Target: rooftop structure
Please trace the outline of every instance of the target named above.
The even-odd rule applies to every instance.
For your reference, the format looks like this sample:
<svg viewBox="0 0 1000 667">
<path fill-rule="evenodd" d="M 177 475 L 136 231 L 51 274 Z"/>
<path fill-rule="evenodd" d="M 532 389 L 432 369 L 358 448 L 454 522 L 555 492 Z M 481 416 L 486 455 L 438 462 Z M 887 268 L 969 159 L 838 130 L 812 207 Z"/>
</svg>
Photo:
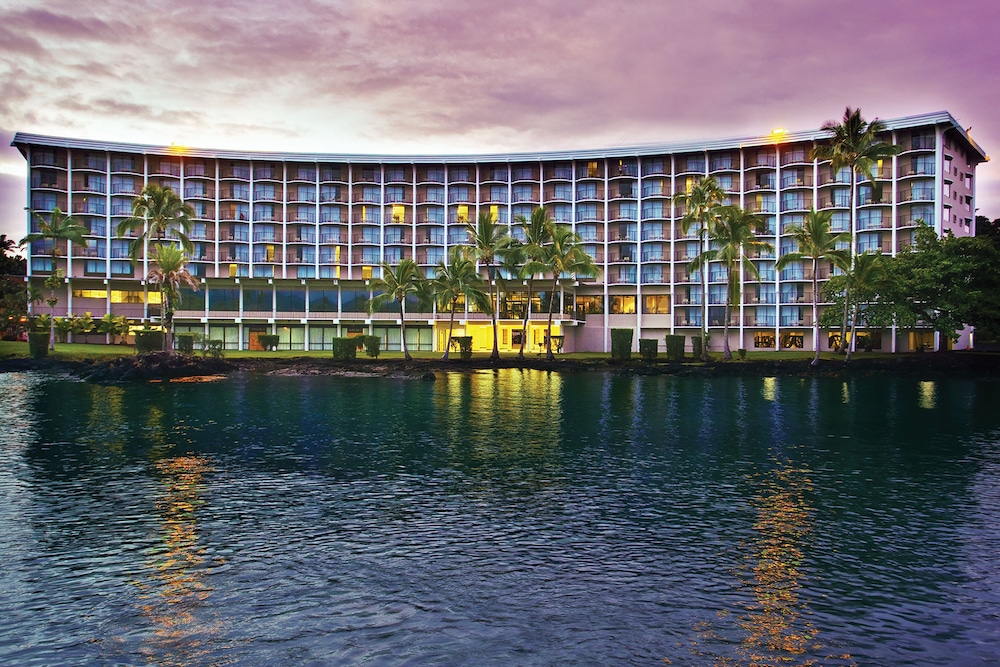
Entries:
<svg viewBox="0 0 1000 667">
<path fill-rule="evenodd" d="M 382 336 L 384 349 L 400 349 L 398 313 L 365 311 L 380 264 L 411 258 L 430 275 L 452 246 L 468 243 L 467 223 L 488 210 L 516 238 L 524 234 L 517 220 L 541 205 L 555 221 L 572 227 L 602 270 L 597 279 L 562 280 L 557 294 L 528 290 L 522 281 L 503 280 L 499 311 L 501 351 L 519 348 L 522 314 L 531 312 L 527 345 L 536 350 L 542 343 L 549 299 L 555 298 L 556 326 L 566 351 L 608 351 L 610 328 L 634 328 L 635 339 L 699 333 L 705 311 L 712 330 L 723 325 L 726 285 L 722 267 L 709 266 L 706 284 L 687 265 L 702 249 L 696 230 L 682 231 L 683 209 L 673 198 L 707 175 L 715 176 L 731 202 L 761 216 L 776 252 L 753 257 L 759 276 L 742 275 L 742 304 L 731 316 L 731 347 L 780 349 L 811 346 L 812 266 L 792 265 L 776 273 L 774 256 L 796 249 L 786 231 L 802 222 L 809 208 L 832 211 L 834 231 L 851 231 L 855 250 L 894 253 L 911 243 L 919 220 L 961 236 L 975 234 L 975 167 L 987 157 L 949 113 L 940 112 L 885 121 L 888 141 L 903 148 L 899 155 L 876 166 L 881 195 L 867 183 L 859 184 L 855 224 L 849 210 L 850 173 L 811 158 L 811 149 L 829 136 L 821 130 L 773 133 L 766 136 L 592 150 L 476 155 L 415 156 L 247 152 L 104 142 L 16 133 L 13 142 L 28 160 L 27 230 L 56 207 L 71 214 L 88 229 L 86 245 L 61 248 L 56 259 L 41 241 L 29 249 L 28 280 L 37 280 L 59 269 L 67 276 L 55 315 L 111 312 L 145 322 L 159 317 L 158 294 L 146 285 L 147 258 L 133 266 L 127 256 L 128 239 L 114 236 L 118 223 L 131 215 L 133 199 L 147 183 L 171 187 L 195 209 L 191 270 L 204 288 L 188 294 L 175 316 L 178 331 L 191 330 L 225 341 L 227 348 L 255 348 L 260 333 L 277 333 L 284 349 L 329 349 L 334 336 L 365 334 Z M 415 302 L 408 310 L 407 334 L 410 350 L 441 350 L 447 337 L 448 314 L 416 311 Z M 457 334 L 473 336 L 475 349 L 493 348 L 488 315 L 468 310 L 460 314 Z M 902 350 L 926 343 L 917 334 L 889 331 L 867 332 L 882 349 Z"/>
</svg>

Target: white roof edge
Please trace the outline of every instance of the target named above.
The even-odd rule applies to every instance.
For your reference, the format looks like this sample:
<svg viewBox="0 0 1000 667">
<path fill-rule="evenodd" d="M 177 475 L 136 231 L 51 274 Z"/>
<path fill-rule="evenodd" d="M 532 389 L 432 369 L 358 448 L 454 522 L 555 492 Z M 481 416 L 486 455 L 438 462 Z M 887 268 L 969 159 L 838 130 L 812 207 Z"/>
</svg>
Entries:
<svg viewBox="0 0 1000 667">
<path fill-rule="evenodd" d="M 403 154 L 295 153 L 260 151 L 243 151 L 125 143 L 59 137 L 18 132 L 13 137 L 11 146 L 32 145 L 52 146 L 74 149 L 129 153 L 240 160 L 256 160 L 267 159 L 286 162 L 401 163 L 458 163 L 527 162 L 635 157 L 692 152 L 714 151 L 775 144 L 823 140 L 830 134 L 820 129 L 782 133 L 777 141 L 774 135 L 647 144 L 593 149 L 500 153 L 423 155 Z M 968 145 L 985 160 L 990 159 L 948 111 L 930 113 L 882 120 L 889 130 L 902 129 L 931 125 L 946 125 L 955 130 Z"/>
</svg>

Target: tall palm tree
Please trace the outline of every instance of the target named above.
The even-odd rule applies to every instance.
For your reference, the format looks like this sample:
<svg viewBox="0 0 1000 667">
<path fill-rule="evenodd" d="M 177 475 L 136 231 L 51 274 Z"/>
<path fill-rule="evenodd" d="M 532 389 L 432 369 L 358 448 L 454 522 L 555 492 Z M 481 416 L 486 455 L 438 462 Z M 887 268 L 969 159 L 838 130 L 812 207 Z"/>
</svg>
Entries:
<svg viewBox="0 0 1000 667">
<path fill-rule="evenodd" d="M 198 281 L 186 268 L 188 258 L 180 246 L 173 244 L 156 244 L 150 254 L 150 260 L 153 264 L 146 278 L 150 284 L 159 285 L 161 296 L 161 304 L 165 335 L 164 340 L 166 352 L 173 355 L 173 314 L 181 302 L 180 289 L 183 284 L 197 291 Z"/>
<path fill-rule="evenodd" d="M 55 260 L 60 251 L 59 242 L 64 240 L 81 245 L 85 245 L 84 235 L 88 232 L 87 228 L 80 224 L 70 215 L 66 215 L 56 206 L 47 220 L 38 213 L 34 213 L 39 231 L 28 234 L 20 241 L 19 245 L 23 245 L 37 241 L 50 240 L 52 244 L 50 255 L 52 259 L 52 270 L 50 275 L 45 281 L 45 286 L 50 289 L 50 297 L 45 301 L 53 310 L 59 301 L 55 291 L 61 282 L 62 273 L 55 265 Z M 50 336 L 49 349 L 55 350 L 55 320 L 54 311 L 50 321 Z"/>
<path fill-rule="evenodd" d="M 147 184 L 134 199 L 132 205 L 132 216 L 121 221 L 116 228 L 116 235 L 123 238 L 133 231 L 138 232 L 137 236 L 129 242 L 129 256 L 135 264 L 141 251 L 151 240 L 161 240 L 174 235 L 186 253 L 193 253 L 194 247 L 188 236 L 191 230 L 192 220 L 195 214 L 193 208 L 182 200 L 170 187 L 164 187 L 154 184 Z"/>
<path fill-rule="evenodd" d="M 879 136 L 887 131 L 885 124 L 876 118 L 870 122 L 864 120 L 859 109 L 846 107 L 842 122 L 828 121 L 820 128 L 831 134 L 829 142 L 815 146 L 810 157 L 823 161 L 829 160 L 835 173 L 843 168 L 849 168 L 851 175 L 849 198 L 851 251 L 852 257 L 856 251 L 857 215 L 857 183 L 860 176 L 872 184 L 873 192 L 880 193 L 880 187 L 875 178 L 874 172 L 880 161 L 895 156 L 901 151 L 901 147 L 881 140 Z M 848 314 L 845 308 L 841 329 L 841 340 L 844 345 Z"/>
<path fill-rule="evenodd" d="M 700 246 L 703 253 L 707 248 L 707 241 L 719 214 L 726 196 L 715 177 L 710 176 L 702 178 L 685 192 L 674 194 L 674 202 L 684 206 L 685 212 L 681 219 L 682 231 L 686 236 L 694 225 L 698 225 Z M 708 322 L 707 307 L 707 274 L 703 270 L 702 281 L 702 340 L 707 341 Z M 707 362 L 708 356 L 707 344 L 702 344 L 702 360 Z"/>
<path fill-rule="evenodd" d="M 499 360 L 497 314 L 498 310 L 497 303 L 498 295 L 493 294 L 496 281 L 497 258 L 511 245 L 512 239 L 489 211 L 481 211 L 478 216 L 475 225 L 469 223 L 468 227 L 473 253 L 478 262 L 486 267 L 488 292 L 491 305 L 490 311 L 493 334 L 493 347 L 490 360 Z"/>
<path fill-rule="evenodd" d="M 475 263 L 468 255 L 468 248 L 461 246 L 453 246 L 450 250 L 447 264 L 442 262 L 436 267 L 436 274 L 431 284 L 431 289 L 439 309 L 447 309 L 450 315 L 447 341 L 442 360 L 448 360 L 452 340 L 455 312 L 458 302 L 464 298 L 466 303 L 472 303 L 485 312 L 491 307 L 488 296 L 483 290 L 486 284 L 476 269 Z"/>
<path fill-rule="evenodd" d="M 796 261 L 812 261 L 812 288 L 813 296 L 812 309 L 814 358 L 810 365 L 818 366 L 820 358 L 820 328 L 818 312 L 819 293 L 818 282 L 818 271 L 820 262 L 829 261 L 833 266 L 846 271 L 850 268 L 851 251 L 836 247 L 841 243 L 850 242 L 850 233 L 844 232 L 835 234 L 831 232 L 832 212 L 812 209 L 806 215 L 802 226 L 791 227 L 788 232 L 795 241 L 798 249 L 793 252 L 782 255 L 776 263 L 776 270 L 780 271 L 790 263 Z M 843 330 L 840 339 L 844 340 Z"/>
<path fill-rule="evenodd" d="M 759 276 L 757 267 L 747 255 L 747 251 L 773 251 L 772 244 L 756 238 L 756 233 L 766 232 L 766 223 L 757 216 L 737 206 L 726 206 L 719 209 L 719 214 L 709 234 L 710 247 L 698 255 L 688 266 L 693 270 L 706 270 L 709 262 L 719 262 L 725 267 L 727 287 L 727 295 L 724 320 L 723 347 L 725 360 L 732 360 L 728 335 L 732 308 L 739 306 L 741 293 L 740 266 L 756 277 Z"/>
<path fill-rule="evenodd" d="M 866 252 L 856 256 L 853 265 L 848 272 L 841 276 L 845 295 L 845 301 L 850 301 L 852 310 L 851 316 L 850 337 L 847 347 L 846 363 L 850 362 L 855 341 L 856 328 L 861 305 L 871 301 L 886 281 L 886 267 L 881 252 Z"/>
<path fill-rule="evenodd" d="M 547 244 L 551 242 L 554 222 L 545 208 L 541 206 L 533 209 L 530 220 L 520 216 L 515 219 L 524 227 L 525 237 L 521 247 L 523 254 L 523 261 L 520 266 L 519 276 L 527 282 L 527 302 L 524 310 L 520 346 L 517 358 L 523 360 L 526 342 L 528 321 L 529 321 L 534 276 L 545 271 L 545 254 Z"/>
<path fill-rule="evenodd" d="M 415 261 L 409 258 L 404 258 L 394 267 L 386 263 L 381 263 L 382 277 L 371 280 L 371 285 L 374 290 L 381 290 L 381 293 L 376 295 L 370 300 L 368 308 L 370 313 L 390 301 L 396 301 L 399 307 L 401 327 L 401 342 L 404 358 L 408 361 L 412 359 L 406 345 L 404 302 L 409 295 L 421 295 L 424 280 Z"/>
<path fill-rule="evenodd" d="M 552 284 L 548 307 L 546 338 L 546 358 L 550 361 L 554 360 L 552 349 L 552 334 L 553 306 L 555 302 L 559 279 L 565 275 L 576 277 L 594 277 L 598 275 L 599 268 L 592 257 L 584 250 L 578 235 L 569 228 L 562 225 L 552 225 L 550 243 L 544 247 L 543 261 L 547 271 L 552 274 Z"/>
</svg>

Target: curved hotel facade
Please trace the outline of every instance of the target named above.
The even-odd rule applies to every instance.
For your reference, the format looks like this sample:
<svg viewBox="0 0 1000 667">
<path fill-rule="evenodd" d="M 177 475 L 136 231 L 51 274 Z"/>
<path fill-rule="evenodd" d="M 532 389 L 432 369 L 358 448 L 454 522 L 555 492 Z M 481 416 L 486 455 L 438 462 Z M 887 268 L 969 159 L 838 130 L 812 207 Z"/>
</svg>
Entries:
<svg viewBox="0 0 1000 667">
<path fill-rule="evenodd" d="M 40 242 L 29 248 L 28 279 L 37 282 L 58 268 L 66 277 L 55 315 L 115 314 L 146 322 L 159 316 L 158 293 L 143 280 L 149 269 L 145 258 L 133 267 L 127 256 L 128 240 L 115 237 L 116 225 L 131 214 L 132 199 L 149 182 L 173 188 L 195 210 L 191 272 L 202 281 L 202 290 L 186 292 L 175 320 L 177 331 L 198 331 L 235 349 L 255 348 L 260 333 L 278 333 L 282 349 L 330 349 L 333 336 L 381 335 L 385 349 L 400 348 L 398 312 L 366 312 L 371 277 L 378 277 L 380 264 L 412 258 L 431 275 L 452 246 L 468 243 L 466 223 L 487 210 L 516 237 L 523 234 L 516 220 L 543 205 L 554 220 L 572 227 L 602 270 L 596 279 L 562 280 L 554 297 L 555 326 L 565 351 L 608 351 L 611 328 L 634 328 L 635 339 L 698 333 L 707 312 L 714 350 L 721 345 L 726 289 L 722 267 L 710 266 L 704 278 L 687 267 L 701 249 L 696 230 L 682 231 L 683 208 L 672 200 L 703 176 L 713 175 L 733 202 L 761 216 L 776 252 L 753 257 L 759 276 L 742 275 L 742 305 L 731 314 L 731 347 L 755 349 L 811 348 L 812 265 L 794 265 L 775 271 L 776 255 L 796 249 L 786 233 L 811 208 L 831 211 L 834 231 L 851 231 L 855 250 L 894 253 L 911 243 L 918 220 L 957 235 L 975 234 L 975 167 L 987 157 L 947 111 L 886 121 L 886 140 L 901 146 L 901 154 L 877 166 L 881 197 L 866 183 L 859 185 L 856 221 L 849 210 L 850 174 L 810 158 L 811 149 L 829 135 L 819 130 L 743 138 L 595 150 L 483 155 L 418 156 L 263 153 L 124 144 L 17 133 L 13 140 L 28 162 L 28 230 L 56 207 L 71 214 L 89 230 L 84 246 L 61 247 L 53 261 L 50 247 Z M 537 279 L 530 298 L 522 280 L 501 281 L 499 348 L 518 349 L 524 309 L 530 310 L 528 346 L 537 351 L 543 340 L 551 284 Z M 406 328 L 410 350 L 441 350 L 447 337 L 448 313 L 418 312 L 411 303 Z M 472 335 L 476 350 L 492 349 L 490 316 L 467 309 L 456 316 L 456 335 Z M 886 330 L 866 332 L 877 349 L 903 351 L 934 342 L 920 333 Z M 827 279 L 830 268 L 824 265 L 818 278 Z"/>
</svg>

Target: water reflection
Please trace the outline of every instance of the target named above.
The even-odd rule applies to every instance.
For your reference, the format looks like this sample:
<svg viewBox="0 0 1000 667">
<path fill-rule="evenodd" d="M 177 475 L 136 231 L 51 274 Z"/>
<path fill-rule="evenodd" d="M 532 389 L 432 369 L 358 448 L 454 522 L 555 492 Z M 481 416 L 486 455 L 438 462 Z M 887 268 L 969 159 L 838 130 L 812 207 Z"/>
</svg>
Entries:
<svg viewBox="0 0 1000 667">
<path fill-rule="evenodd" d="M 212 639 L 219 631 L 218 624 L 204 617 L 199 611 L 211 594 L 211 588 L 206 581 L 209 571 L 206 566 L 205 549 L 199 545 L 199 514 L 203 509 L 204 475 L 212 470 L 207 457 L 188 454 L 155 461 L 155 469 L 162 486 L 161 494 L 155 499 L 159 544 L 152 551 L 146 563 L 151 574 L 136 584 L 142 589 L 140 611 L 153 623 L 153 634 L 143 645 L 141 651 L 145 658 L 157 665 L 175 665 L 204 664 L 205 655 L 213 648 Z"/>
<path fill-rule="evenodd" d="M 920 381 L 918 387 L 919 396 L 918 403 L 920 408 L 929 410 L 936 408 L 936 384 L 932 381 Z"/>
</svg>

